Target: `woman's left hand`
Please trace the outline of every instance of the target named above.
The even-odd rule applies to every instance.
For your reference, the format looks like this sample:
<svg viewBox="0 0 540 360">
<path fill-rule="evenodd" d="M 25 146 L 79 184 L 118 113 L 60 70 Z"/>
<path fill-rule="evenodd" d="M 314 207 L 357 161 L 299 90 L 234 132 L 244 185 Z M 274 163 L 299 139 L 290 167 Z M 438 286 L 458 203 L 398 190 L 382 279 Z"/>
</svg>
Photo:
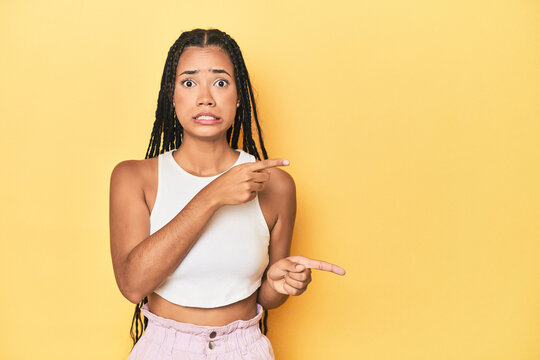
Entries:
<svg viewBox="0 0 540 360">
<path fill-rule="evenodd" d="M 267 273 L 267 280 L 270 286 L 277 292 L 283 294 L 296 296 L 300 295 L 307 289 L 307 285 L 311 282 L 311 268 L 332 272 L 339 275 L 345 275 L 345 270 L 339 266 L 320 260 L 316 260 L 301 256 L 289 256 L 278 261 L 271 265 Z"/>
</svg>

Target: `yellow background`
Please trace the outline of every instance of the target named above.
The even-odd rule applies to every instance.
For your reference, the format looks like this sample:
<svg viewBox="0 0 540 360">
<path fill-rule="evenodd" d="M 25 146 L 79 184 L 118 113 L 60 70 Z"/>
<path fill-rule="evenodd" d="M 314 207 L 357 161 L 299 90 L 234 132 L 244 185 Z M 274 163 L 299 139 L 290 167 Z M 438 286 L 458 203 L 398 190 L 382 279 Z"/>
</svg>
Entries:
<svg viewBox="0 0 540 360">
<path fill-rule="evenodd" d="M 255 87 L 267 149 L 271 157 L 287 157 L 297 186 L 298 210 L 292 253 L 337 263 L 348 271 L 345 277 L 315 271 L 308 291 L 269 313 L 269 335 L 278 359 L 540 359 L 540 198 L 538 189 L 540 181 L 540 4 L 536 1 L 422 1 L 418 0 L 326 1 L 140 1 L 5 1 L 0 2 L 0 150 L 2 165 L 1 187 L 0 310 L 0 359 L 126 359 L 131 346 L 129 330 L 135 305 L 122 297 L 115 283 L 109 249 L 108 202 L 110 172 L 120 160 L 144 158 L 152 127 L 162 71 L 168 49 L 182 31 L 198 27 L 217 27 L 229 33 L 240 44 Z"/>
</svg>

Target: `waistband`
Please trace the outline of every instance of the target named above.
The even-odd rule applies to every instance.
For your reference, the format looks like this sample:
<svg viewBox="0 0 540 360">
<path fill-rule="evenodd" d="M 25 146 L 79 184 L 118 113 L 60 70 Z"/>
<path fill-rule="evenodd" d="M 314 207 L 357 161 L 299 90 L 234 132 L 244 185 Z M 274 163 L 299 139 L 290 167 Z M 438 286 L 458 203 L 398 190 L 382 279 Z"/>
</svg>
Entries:
<svg viewBox="0 0 540 360">
<path fill-rule="evenodd" d="M 226 325 L 220 326 L 205 326 L 181 322 L 171 319 L 161 317 L 149 311 L 148 306 L 148 302 L 141 307 L 141 312 L 147 317 L 149 322 L 159 326 L 172 329 L 194 335 L 208 336 L 212 333 L 216 333 L 212 336 L 221 336 L 229 334 L 238 329 L 246 329 L 258 325 L 263 313 L 263 307 L 257 303 L 257 314 L 252 318 L 248 320 L 237 320 Z"/>
</svg>

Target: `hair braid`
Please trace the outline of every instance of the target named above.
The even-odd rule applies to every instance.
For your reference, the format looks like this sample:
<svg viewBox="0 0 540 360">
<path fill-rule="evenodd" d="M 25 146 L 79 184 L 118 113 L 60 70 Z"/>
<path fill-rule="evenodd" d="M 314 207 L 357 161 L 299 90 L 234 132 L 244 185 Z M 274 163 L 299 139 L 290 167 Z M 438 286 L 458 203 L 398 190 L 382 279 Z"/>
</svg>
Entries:
<svg viewBox="0 0 540 360">
<path fill-rule="evenodd" d="M 253 107 L 253 116 L 259 135 L 259 141 L 264 159 L 268 159 L 262 136 L 262 130 L 259 123 L 256 107 L 256 103 L 253 92 L 249 75 L 240 49 L 236 42 L 232 39 L 229 53 L 237 59 L 239 68 L 234 70 L 239 72 L 239 77 L 246 80 L 241 85 L 242 94 L 248 98 L 243 102 L 248 106 L 247 113 L 247 120 L 244 124 L 249 128 L 247 129 L 249 140 L 251 138 L 250 145 L 255 153 L 258 160 L 261 160 L 251 136 L 251 104 Z"/>
</svg>

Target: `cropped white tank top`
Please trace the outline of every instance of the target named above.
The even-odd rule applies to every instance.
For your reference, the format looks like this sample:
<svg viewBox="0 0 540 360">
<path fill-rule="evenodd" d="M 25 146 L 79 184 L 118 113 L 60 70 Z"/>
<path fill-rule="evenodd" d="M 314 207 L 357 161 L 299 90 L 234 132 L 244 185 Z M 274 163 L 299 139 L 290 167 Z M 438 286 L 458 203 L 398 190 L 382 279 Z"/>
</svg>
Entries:
<svg viewBox="0 0 540 360">
<path fill-rule="evenodd" d="M 178 267 L 154 291 L 160 296 L 173 303 L 185 306 L 208 308 L 219 307 L 236 302 L 249 296 L 260 287 L 262 276 L 269 262 L 268 249 L 270 235 L 268 227 L 260 207 L 257 195 L 254 199 L 246 203 L 235 205 L 224 205 L 216 211 L 193 246 Z M 199 177 L 185 171 L 175 160 L 172 155 L 175 150 L 171 150 L 158 156 L 158 186 L 156 200 L 150 218 L 150 234 L 153 234 L 173 219 L 191 200 L 200 190 L 225 172 L 211 177 Z M 257 160 L 254 156 L 240 149 L 236 149 L 239 153 L 238 159 L 233 166 Z"/>
</svg>

